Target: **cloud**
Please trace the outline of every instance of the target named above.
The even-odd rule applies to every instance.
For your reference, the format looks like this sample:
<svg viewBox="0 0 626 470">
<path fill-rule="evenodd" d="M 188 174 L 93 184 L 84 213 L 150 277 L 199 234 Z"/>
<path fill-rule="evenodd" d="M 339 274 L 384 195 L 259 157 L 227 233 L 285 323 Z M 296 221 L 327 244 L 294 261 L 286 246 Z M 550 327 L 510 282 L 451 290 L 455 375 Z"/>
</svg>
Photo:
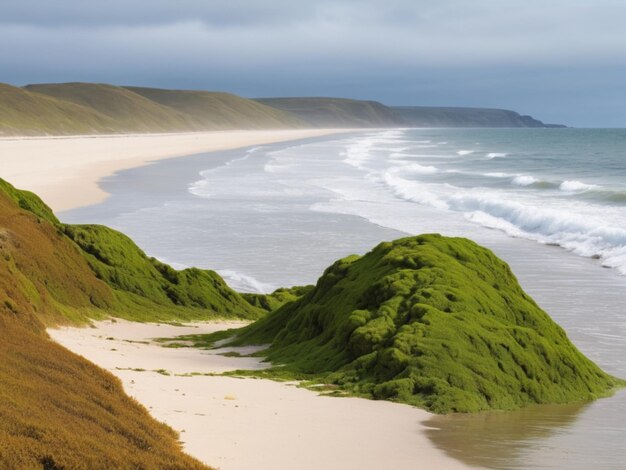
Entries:
<svg viewBox="0 0 626 470">
<path fill-rule="evenodd" d="M 77 0 L 42 1 L 28 0 L 5 0 L 0 21 L 0 35 L 14 45 L 21 55 L 37 57 L 31 41 L 24 36 L 27 32 L 41 40 L 35 49 L 42 51 L 64 40 L 68 52 L 92 44 L 98 50 L 104 35 L 115 45 L 117 36 L 122 35 L 130 48 L 150 55 L 150 44 L 175 48 L 184 55 L 188 49 L 213 51 L 216 43 L 224 53 L 211 59 L 237 58 L 298 63 L 303 55 L 319 60 L 378 63 L 382 65 L 414 63 L 427 65 L 482 64 L 540 64 L 609 63 L 617 60 L 626 61 L 626 43 L 621 19 L 626 17 L 626 2 L 603 0 L 596 3 L 556 0 L 547 4 L 531 0 L 526 2 L 476 1 L 442 0 L 438 2 L 352 0 L 297 2 L 281 0 L 253 1 L 232 0 L 228 2 L 180 0 L 91 1 Z"/>
<path fill-rule="evenodd" d="M 560 85 L 553 75 L 559 75 L 562 86 L 571 82 L 579 93 L 607 93 L 612 90 L 584 90 L 598 81 L 588 76 L 601 70 L 611 74 L 626 67 L 626 34 L 622 25 L 626 12 L 626 2 L 614 0 L 525 1 L 465 0 L 414 1 L 402 0 L 312 0 L 307 3 L 283 0 L 248 1 L 176 0 L 89 0 L 3 0 L 0 21 L 0 42 L 3 46 L 3 73 L 0 80 L 16 83 L 79 80 L 181 87 L 220 88 L 249 95 L 298 94 L 371 93 L 370 98 L 397 101 L 397 90 L 405 90 L 407 100 L 443 97 L 443 83 L 462 105 L 491 95 L 482 91 L 485 83 L 503 106 L 515 100 L 512 84 L 545 97 L 543 87 Z M 471 81 L 463 86 L 459 76 Z M 419 91 L 433 88 L 429 96 Z M 543 84 L 532 77 L 545 77 Z"/>
</svg>

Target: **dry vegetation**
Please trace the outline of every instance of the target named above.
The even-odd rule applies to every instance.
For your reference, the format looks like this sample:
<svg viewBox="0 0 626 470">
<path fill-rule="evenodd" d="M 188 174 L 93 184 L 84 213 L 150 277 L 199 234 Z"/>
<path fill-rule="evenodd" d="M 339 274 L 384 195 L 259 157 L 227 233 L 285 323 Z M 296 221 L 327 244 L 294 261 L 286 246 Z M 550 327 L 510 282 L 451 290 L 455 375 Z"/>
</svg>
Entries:
<svg viewBox="0 0 626 470">
<path fill-rule="evenodd" d="M 207 467 L 181 452 L 175 431 L 152 419 L 144 408 L 125 394 L 118 379 L 49 340 L 36 318 L 30 316 L 27 328 L 22 323 L 23 315 L 17 316 L 3 301 L 0 313 L 0 469 L 42 468 L 47 469 L 198 469 Z"/>
<path fill-rule="evenodd" d="M 112 313 L 145 319 L 224 314 L 227 309 L 248 308 L 247 313 L 254 314 L 257 310 L 231 291 L 209 271 L 178 272 L 148 258 L 128 239 L 112 231 L 106 231 L 107 239 L 101 241 L 84 236 L 79 240 L 95 254 L 88 253 L 66 233 L 71 227 L 60 224 L 44 203 L 32 193 L 20 191 L 0 180 L 0 468 L 15 469 L 33 468 L 56 469 L 190 469 L 206 467 L 182 452 L 175 431 L 152 419 L 143 407 L 125 395 L 119 381 L 113 376 L 51 341 L 44 330 L 46 325 L 83 322 Z M 130 262 L 124 267 L 116 257 L 121 255 L 115 242 L 123 243 Z M 79 227 L 73 235 L 84 232 L 89 228 Z M 134 277 L 136 284 L 129 285 L 128 277 Z"/>
</svg>

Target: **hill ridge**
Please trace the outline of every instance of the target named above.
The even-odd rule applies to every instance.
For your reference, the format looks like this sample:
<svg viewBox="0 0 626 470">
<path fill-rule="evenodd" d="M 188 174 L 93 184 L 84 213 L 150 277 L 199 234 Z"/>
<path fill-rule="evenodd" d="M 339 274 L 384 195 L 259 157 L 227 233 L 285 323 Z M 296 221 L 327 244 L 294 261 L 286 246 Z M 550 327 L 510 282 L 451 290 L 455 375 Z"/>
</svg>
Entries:
<svg viewBox="0 0 626 470">
<path fill-rule="evenodd" d="M 326 97 L 294 97 L 249 99 L 231 93 L 196 90 L 176 90 L 131 86 L 119 86 L 101 83 L 71 82 L 51 84 L 31 84 L 22 88 L 0 83 L 0 135 L 68 135 L 183 132 L 243 129 L 341 128 L 448 127 L 558 127 L 512 111 L 492 108 L 409 107 L 387 106 L 377 101 Z"/>
</svg>

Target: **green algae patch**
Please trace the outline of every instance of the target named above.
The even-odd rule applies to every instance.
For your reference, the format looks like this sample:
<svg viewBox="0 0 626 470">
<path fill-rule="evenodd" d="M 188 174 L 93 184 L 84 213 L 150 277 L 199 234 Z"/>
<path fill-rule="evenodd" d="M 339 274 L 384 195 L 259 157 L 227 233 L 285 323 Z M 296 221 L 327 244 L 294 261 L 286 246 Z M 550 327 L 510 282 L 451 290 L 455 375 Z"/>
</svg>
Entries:
<svg viewBox="0 0 626 470">
<path fill-rule="evenodd" d="M 608 394 L 624 382 L 605 373 L 574 346 L 563 331 L 521 288 L 508 266 L 490 251 L 466 239 L 443 237 L 439 235 L 423 235 L 381 244 L 363 257 L 353 256 L 338 261 L 326 270 L 314 289 L 251 325 L 228 334 L 237 334 L 228 345 L 272 344 L 262 355 L 279 367 L 261 372 L 265 376 L 294 377 L 332 385 L 352 394 L 413 404 L 437 413 L 470 412 L 492 409 L 516 409 L 530 404 L 561 403 L 594 399 Z M 207 345 L 218 339 L 210 336 L 195 342 Z"/>
</svg>

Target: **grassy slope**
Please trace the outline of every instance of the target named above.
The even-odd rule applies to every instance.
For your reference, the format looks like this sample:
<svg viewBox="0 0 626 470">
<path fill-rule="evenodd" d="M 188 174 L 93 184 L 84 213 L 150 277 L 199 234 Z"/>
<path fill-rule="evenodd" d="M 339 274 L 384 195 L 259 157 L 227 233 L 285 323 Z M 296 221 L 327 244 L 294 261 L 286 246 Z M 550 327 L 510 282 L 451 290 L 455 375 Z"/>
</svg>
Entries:
<svg viewBox="0 0 626 470">
<path fill-rule="evenodd" d="M 306 123 L 289 113 L 231 94 L 199 91 L 169 90 L 129 87 L 120 87 L 104 84 L 81 83 L 27 85 L 23 89 L 0 83 L 0 135 L 33 135 L 50 134 L 57 135 L 80 134 L 170 132 L 237 129 L 285 129 L 306 127 Z"/>
<path fill-rule="evenodd" d="M 167 132 L 189 130 L 190 124 L 187 118 L 175 110 L 162 105 L 124 88 L 105 84 L 79 83 L 64 83 L 62 84 L 50 84 L 30 85 L 24 88 L 29 91 L 38 93 L 76 104 L 92 109 L 109 118 L 115 123 L 115 131 L 120 132 Z"/>
<path fill-rule="evenodd" d="M 437 412 L 470 412 L 488 409 L 512 409 L 534 403 L 558 403 L 590 399 L 607 393 L 620 382 L 606 374 L 577 350 L 560 327 L 524 293 L 507 265 L 489 251 L 466 239 L 425 235 L 381 244 L 363 257 L 354 256 L 339 261 L 325 271 L 313 291 L 238 332 L 236 344 L 272 344 L 266 352 L 270 361 L 284 365 L 274 371 L 283 376 L 308 374 L 312 379 L 336 384 L 352 393 L 413 404 Z"/>
<path fill-rule="evenodd" d="M 404 125 L 402 119 L 390 108 L 380 103 L 373 101 L 366 101 L 336 98 L 327 98 L 307 97 L 295 98 L 264 98 L 255 100 L 261 103 L 292 113 L 314 127 L 398 127 Z"/>
<path fill-rule="evenodd" d="M 9 135 L 73 134 L 86 134 L 100 132 L 112 132 L 115 128 L 115 122 L 106 116 L 92 109 L 66 101 L 27 91 L 23 89 L 0 83 L 0 136 L 4 134 Z"/>
<path fill-rule="evenodd" d="M 403 107 L 389 107 L 377 102 L 336 98 L 268 98 L 252 100 L 227 93 L 181 90 L 171 90 L 137 87 L 121 87 L 105 84 L 81 83 L 27 85 L 23 89 L 0 83 L 0 135 L 82 134 L 164 132 L 239 129 L 278 129 L 314 127 L 424 127 L 542 127 L 544 123 L 508 110 L 472 108 Z"/>
<path fill-rule="evenodd" d="M 96 278 L 77 246 L 68 240 L 61 227 L 45 220 L 51 216 L 46 207 L 32 194 L 18 192 L 3 182 L 0 186 L 0 468 L 30 468 L 67 469 L 152 468 L 191 469 L 206 467 L 182 453 L 176 435 L 170 428 L 153 420 L 144 408 L 124 394 L 121 384 L 116 378 L 49 340 L 43 324 L 66 322 L 116 305 L 115 292 L 106 284 Z M 35 209 L 38 215 L 20 208 L 16 201 Z"/>
<path fill-rule="evenodd" d="M 215 92 L 178 90 L 167 90 L 151 88 L 133 87 L 126 87 L 127 90 L 167 107 L 175 110 L 188 117 L 190 122 L 195 129 L 261 129 L 306 127 L 305 123 L 292 114 L 232 94 Z"/>
</svg>

